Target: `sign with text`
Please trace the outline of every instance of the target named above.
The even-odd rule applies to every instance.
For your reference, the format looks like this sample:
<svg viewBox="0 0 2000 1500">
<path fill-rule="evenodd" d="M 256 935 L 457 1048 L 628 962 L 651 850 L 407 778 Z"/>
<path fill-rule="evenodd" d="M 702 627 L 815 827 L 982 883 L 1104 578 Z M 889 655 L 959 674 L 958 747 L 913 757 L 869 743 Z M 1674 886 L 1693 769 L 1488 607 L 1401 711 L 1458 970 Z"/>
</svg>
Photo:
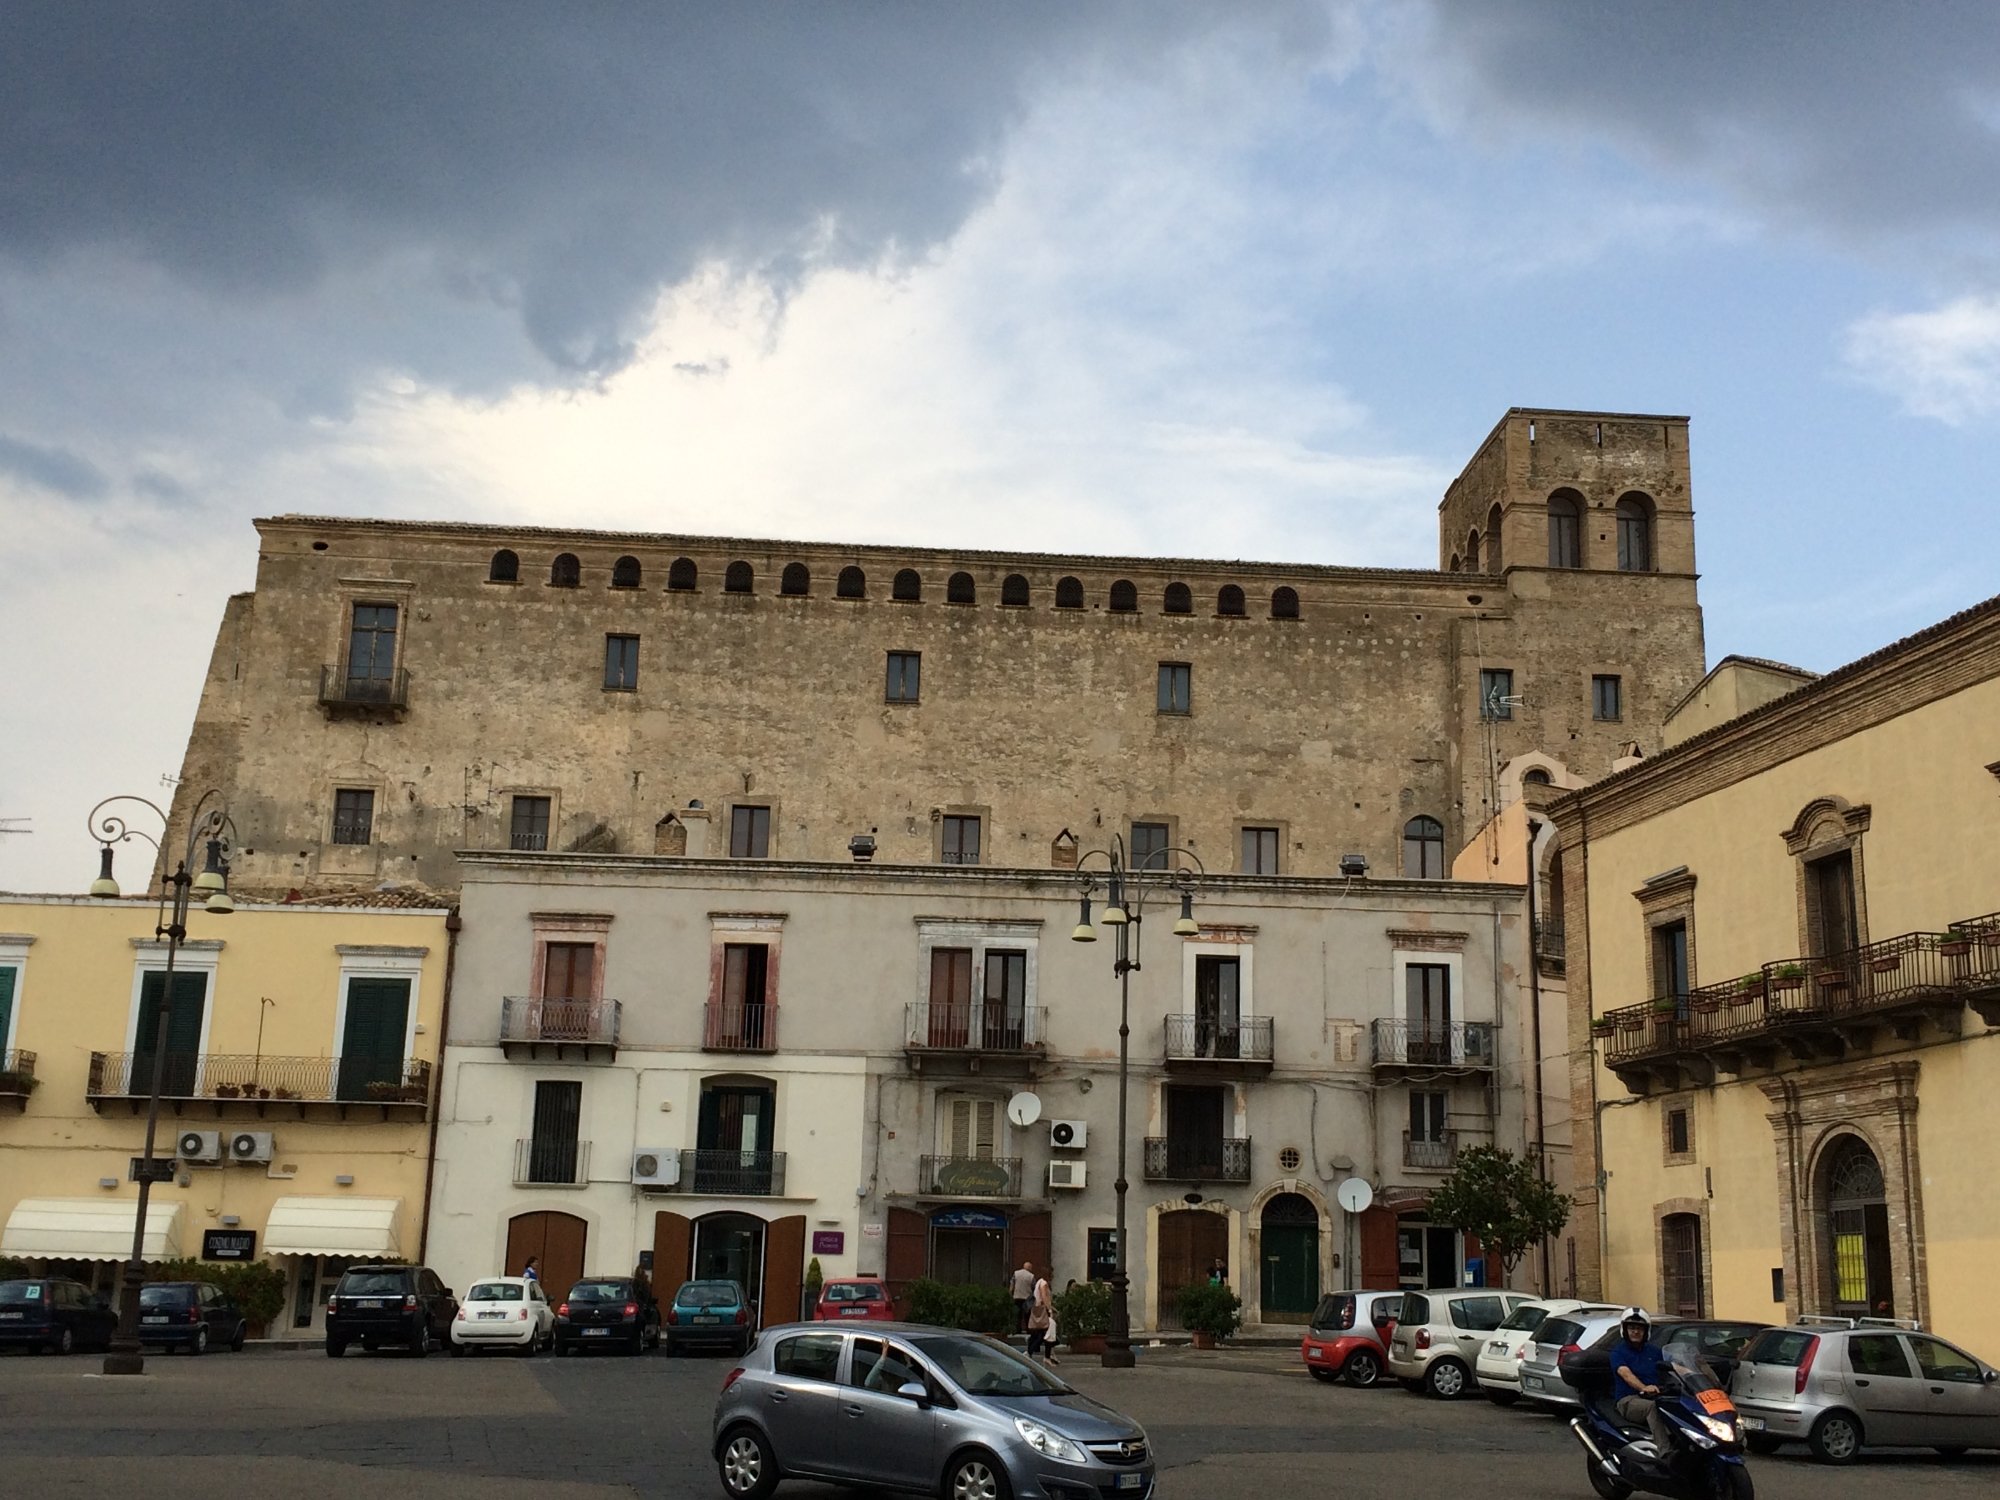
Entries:
<svg viewBox="0 0 2000 1500">
<path fill-rule="evenodd" d="M 840 1255 L 844 1253 L 845 1231 L 833 1231 L 819 1230 L 812 1233 L 812 1254 L 817 1255 Z"/>
<path fill-rule="evenodd" d="M 256 1232 L 252 1230 L 204 1230 L 201 1257 L 204 1261 L 247 1262 L 255 1258 Z"/>
</svg>

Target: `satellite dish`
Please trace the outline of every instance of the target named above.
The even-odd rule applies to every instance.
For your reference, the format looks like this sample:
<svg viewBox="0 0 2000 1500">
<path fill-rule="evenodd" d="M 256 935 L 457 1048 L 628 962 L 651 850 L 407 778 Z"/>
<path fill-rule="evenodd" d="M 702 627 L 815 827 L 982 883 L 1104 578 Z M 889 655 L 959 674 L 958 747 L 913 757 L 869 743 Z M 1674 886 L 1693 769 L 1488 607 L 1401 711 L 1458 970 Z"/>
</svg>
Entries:
<svg viewBox="0 0 2000 1500">
<path fill-rule="evenodd" d="M 1336 1191 L 1336 1200 L 1342 1209 L 1351 1214 L 1357 1214 L 1366 1210 L 1373 1202 L 1373 1190 L 1368 1181 L 1359 1177 L 1349 1177 L 1340 1183 Z"/>
<path fill-rule="evenodd" d="M 1007 1105 L 1007 1117 L 1017 1127 L 1031 1126 L 1041 1117 L 1042 1107 L 1039 1097 L 1033 1092 L 1023 1091 L 1012 1096 Z"/>
</svg>

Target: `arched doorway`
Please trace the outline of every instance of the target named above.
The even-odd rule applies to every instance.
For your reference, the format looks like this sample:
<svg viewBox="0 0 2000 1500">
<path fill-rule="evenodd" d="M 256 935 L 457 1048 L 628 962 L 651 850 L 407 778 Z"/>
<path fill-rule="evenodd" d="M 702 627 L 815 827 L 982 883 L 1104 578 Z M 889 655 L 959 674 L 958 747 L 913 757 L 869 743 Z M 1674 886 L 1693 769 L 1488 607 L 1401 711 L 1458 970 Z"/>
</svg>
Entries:
<svg viewBox="0 0 2000 1500">
<path fill-rule="evenodd" d="M 1313 1202 L 1298 1193 L 1280 1193 L 1267 1202 L 1261 1214 L 1261 1265 L 1260 1298 L 1263 1322 L 1307 1323 L 1319 1300 L 1319 1213 Z"/>
<path fill-rule="evenodd" d="M 1218 1261 L 1228 1268 L 1228 1221 L 1225 1215 L 1208 1210 L 1189 1208 L 1161 1212 L 1158 1219 L 1158 1299 L 1156 1328 L 1167 1330 L 1180 1329 L 1179 1304 L 1180 1294 L 1191 1285 L 1208 1280 L 1212 1266 Z"/>
<path fill-rule="evenodd" d="M 1885 1184 L 1880 1163 L 1866 1142 L 1855 1136 L 1846 1136 L 1828 1149 L 1821 1175 L 1821 1199 L 1832 1311 L 1840 1316 L 1896 1316 Z"/>
<path fill-rule="evenodd" d="M 553 1300 L 561 1300 L 586 1271 L 587 1222 L 577 1216 L 557 1211 L 536 1211 L 517 1215 L 509 1219 L 505 1274 L 520 1275 L 529 1255 L 537 1258 L 538 1277 Z"/>
</svg>

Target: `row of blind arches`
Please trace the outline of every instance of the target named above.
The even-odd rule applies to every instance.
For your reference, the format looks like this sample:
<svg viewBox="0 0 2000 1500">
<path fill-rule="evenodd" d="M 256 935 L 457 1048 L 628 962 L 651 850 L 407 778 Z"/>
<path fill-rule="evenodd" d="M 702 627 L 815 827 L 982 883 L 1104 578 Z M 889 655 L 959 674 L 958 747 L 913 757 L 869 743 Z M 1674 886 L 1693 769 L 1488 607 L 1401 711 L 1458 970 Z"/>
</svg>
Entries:
<svg viewBox="0 0 2000 1500">
<path fill-rule="evenodd" d="M 581 566 L 575 554 L 563 553 L 554 558 L 549 575 L 551 587 L 581 587 Z M 920 602 L 924 596 L 923 578 L 915 569 L 901 569 L 892 579 L 891 596 L 895 601 Z M 690 592 L 698 588 L 699 574 L 695 561 L 682 557 L 669 565 L 667 587 L 669 592 Z M 756 591 L 753 566 L 739 559 L 724 569 L 724 593 L 748 595 Z M 811 593 L 811 575 L 806 565 L 794 562 L 782 570 L 779 593 L 786 597 L 805 597 Z M 1113 613 L 1136 613 L 1140 607 L 1137 586 L 1129 580 L 1117 580 L 1108 591 L 1108 608 Z M 1243 588 L 1231 583 L 1218 590 L 1215 613 L 1224 617 L 1248 617 L 1247 598 Z M 858 600 L 867 597 L 867 580 L 863 569 L 849 565 L 836 576 L 835 596 Z M 1163 612 L 1170 615 L 1192 615 L 1195 606 L 1190 586 L 1177 582 L 1168 584 L 1163 593 Z M 1061 578 L 1054 587 L 1056 609 L 1084 609 L 1086 602 L 1083 582 L 1074 576 Z M 1002 582 L 1001 603 L 1004 607 L 1029 607 L 1032 589 L 1026 576 L 1011 573 Z M 519 582 L 520 557 L 510 549 L 500 549 L 491 559 L 489 581 Z M 976 604 L 977 590 L 973 575 L 962 571 L 951 574 L 946 584 L 947 603 Z M 612 567 L 611 588 L 639 589 L 643 572 L 637 558 L 620 557 Z M 1270 596 L 1271 618 L 1296 619 L 1300 613 L 1299 595 L 1290 586 L 1278 586 Z"/>
</svg>

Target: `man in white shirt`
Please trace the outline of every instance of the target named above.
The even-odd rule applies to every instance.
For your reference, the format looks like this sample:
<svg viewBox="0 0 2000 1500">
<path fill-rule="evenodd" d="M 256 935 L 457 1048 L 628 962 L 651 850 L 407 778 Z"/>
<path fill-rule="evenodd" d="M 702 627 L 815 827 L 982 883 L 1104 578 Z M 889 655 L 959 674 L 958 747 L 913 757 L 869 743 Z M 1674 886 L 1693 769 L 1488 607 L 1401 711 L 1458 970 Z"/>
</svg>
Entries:
<svg viewBox="0 0 2000 1500">
<path fill-rule="evenodd" d="M 1011 1294 L 1017 1309 L 1017 1332 L 1027 1333 L 1037 1278 L 1031 1261 L 1026 1261 L 1011 1276 Z"/>
</svg>

